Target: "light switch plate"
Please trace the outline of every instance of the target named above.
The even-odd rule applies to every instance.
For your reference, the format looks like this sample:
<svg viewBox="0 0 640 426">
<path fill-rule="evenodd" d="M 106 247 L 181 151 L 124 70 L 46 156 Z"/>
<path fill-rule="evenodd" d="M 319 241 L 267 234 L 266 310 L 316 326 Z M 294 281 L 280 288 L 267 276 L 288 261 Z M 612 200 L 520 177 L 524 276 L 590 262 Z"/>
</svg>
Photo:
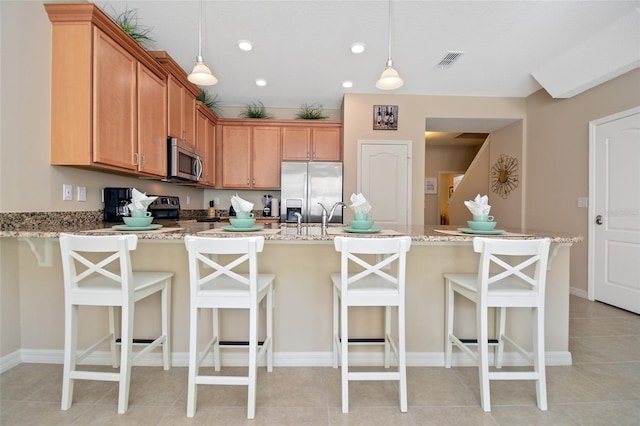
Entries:
<svg viewBox="0 0 640 426">
<path fill-rule="evenodd" d="M 73 192 L 73 186 L 68 184 L 63 184 L 63 200 L 66 201 L 72 201 L 73 199 L 72 190 Z"/>
<path fill-rule="evenodd" d="M 587 208 L 588 206 L 588 197 L 578 197 L 578 207 L 581 208 Z"/>
<path fill-rule="evenodd" d="M 77 200 L 80 201 L 86 201 L 86 187 L 78 186 L 77 189 Z"/>
</svg>

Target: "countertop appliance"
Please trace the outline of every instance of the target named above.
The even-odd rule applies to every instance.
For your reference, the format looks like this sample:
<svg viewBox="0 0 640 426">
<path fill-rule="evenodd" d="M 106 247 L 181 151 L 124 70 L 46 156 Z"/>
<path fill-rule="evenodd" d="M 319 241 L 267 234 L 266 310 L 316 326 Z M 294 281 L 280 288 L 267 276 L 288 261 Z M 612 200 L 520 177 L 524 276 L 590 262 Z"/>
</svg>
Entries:
<svg viewBox="0 0 640 426">
<path fill-rule="evenodd" d="M 343 167 L 341 162 L 281 162 L 281 178 L 280 223 L 288 222 L 293 223 L 297 222 L 295 212 L 302 214 L 302 222 L 311 223 L 321 223 L 322 207 L 317 203 L 321 203 L 329 210 L 337 202 L 343 201 Z M 342 223 L 343 217 L 342 208 L 336 208 L 331 223 Z"/>
<path fill-rule="evenodd" d="M 167 143 L 168 149 L 168 153 L 167 157 L 168 163 L 167 174 L 167 180 L 171 182 L 197 182 L 202 179 L 203 167 L 202 155 L 197 151 L 191 147 L 183 143 L 177 138 L 169 138 Z"/>
<path fill-rule="evenodd" d="M 131 201 L 132 195 L 132 188 L 122 188 L 108 187 L 103 189 L 104 211 L 103 220 L 107 222 L 123 222 L 122 216 L 129 216 L 129 210 L 127 206 Z M 179 197 L 175 196 L 152 195 L 148 193 L 148 196 L 156 196 L 157 198 L 148 208 L 154 218 L 161 219 L 179 219 L 180 205 Z"/>
<path fill-rule="evenodd" d="M 157 196 L 158 198 L 151 203 L 148 208 L 154 218 L 159 219 L 179 219 L 180 211 L 180 204 L 179 197 L 175 196 L 149 195 L 147 196 Z"/>
</svg>

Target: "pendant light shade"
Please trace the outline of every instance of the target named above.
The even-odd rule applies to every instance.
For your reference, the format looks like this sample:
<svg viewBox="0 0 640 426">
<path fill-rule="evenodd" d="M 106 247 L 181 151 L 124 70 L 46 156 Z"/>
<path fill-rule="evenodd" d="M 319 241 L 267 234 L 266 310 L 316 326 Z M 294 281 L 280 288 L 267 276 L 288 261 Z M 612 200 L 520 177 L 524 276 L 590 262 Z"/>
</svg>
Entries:
<svg viewBox="0 0 640 426">
<path fill-rule="evenodd" d="M 202 54 L 202 26 L 203 4 L 203 0 L 201 0 L 200 3 L 199 28 L 199 38 L 198 55 L 196 59 L 196 63 L 191 73 L 188 77 L 189 81 L 197 85 L 204 86 L 213 85 L 217 83 L 218 79 L 213 74 L 210 69 L 205 63 Z"/>
<path fill-rule="evenodd" d="M 393 90 L 401 87 L 404 83 L 397 70 L 393 66 L 393 62 L 391 56 L 391 0 L 389 0 L 388 29 L 388 57 L 385 68 L 376 83 L 376 88 L 383 90 Z"/>
</svg>

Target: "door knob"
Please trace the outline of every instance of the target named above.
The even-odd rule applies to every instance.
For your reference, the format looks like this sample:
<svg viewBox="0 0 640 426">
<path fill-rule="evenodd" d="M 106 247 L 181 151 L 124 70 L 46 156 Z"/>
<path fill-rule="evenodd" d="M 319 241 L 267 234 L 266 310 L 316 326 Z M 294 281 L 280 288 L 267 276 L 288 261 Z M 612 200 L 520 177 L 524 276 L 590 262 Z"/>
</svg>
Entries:
<svg viewBox="0 0 640 426">
<path fill-rule="evenodd" d="M 595 219 L 595 223 L 598 225 L 602 225 L 603 224 L 603 220 L 602 215 L 597 215 Z"/>
</svg>

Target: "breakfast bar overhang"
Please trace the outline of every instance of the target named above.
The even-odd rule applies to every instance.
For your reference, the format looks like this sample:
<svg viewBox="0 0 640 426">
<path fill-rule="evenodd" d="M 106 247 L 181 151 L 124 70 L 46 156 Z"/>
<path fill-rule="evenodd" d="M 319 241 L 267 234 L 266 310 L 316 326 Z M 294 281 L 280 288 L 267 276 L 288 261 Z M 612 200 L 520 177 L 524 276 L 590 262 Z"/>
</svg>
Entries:
<svg viewBox="0 0 640 426">
<path fill-rule="evenodd" d="M 331 366 L 332 340 L 332 290 L 329 274 L 340 269 L 339 256 L 333 245 L 333 235 L 282 229 L 265 233 L 265 248 L 258 258 L 260 271 L 275 273 L 274 352 L 275 366 Z M 1 266 L 3 271 L 2 299 L 16 298 L 19 321 L 2 321 L 2 335 L 19 335 L 20 343 L 19 354 L 4 354 L 3 358 L 12 356 L 16 362 L 62 363 L 64 316 L 64 289 L 57 236 L 62 232 L 92 234 L 91 230 L 105 226 L 101 223 L 93 226 L 0 231 Z M 419 226 L 392 230 L 398 234 L 410 235 L 413 241 L 407 259 L 406 327 L 408 366 L 444 367 L 444 288 L 442 276 L 444 272 L 477 272 L 478 255 L 473 252 L 471 235 L 461 236 L 439 233 L 432 227 Z M 185 235 L 198 235 L 219 225 L 189 221 L 173 224 L 178 229 L 168 232 L 140 233 L 138 248 L 131 256 L 137 270 L 167 270 L 175 273 L 172 300 L 172 357 L 174 366 L 188 366 L 189 290 L 187 255 L 183 240 Z M 570 247 L 582 237 L 524 230 L 513 230 L 526 238 L 549 237 L 552 242 L 547 280 L 545 333 L 547 365 L 572 365 L 568 336 L 569 325 Z M 155 301 L 141 302 L 136 312 L 136 338 L 157 334 Z M 375 337 L 382 324 L 382 313 L 366 311 L 351 320 L 352 333 L 361 337 Z M 242 339 L 247 319 L 242 313 L 227 312 L 222 319 L 223 330 L 228 339 Z M 83 314 L 93 325 L 90 330 L 80 330 L 80 347 L 96 338 L 95 324 L 107 324 L 107 310 L 88 308 Z M 464 324 L 461 333 L 474 337 L 474 306 L 459 299 L 457 306 L 458 324 Z M 524 313 L 511 316 L 525 347 L 530 340 L 529 319 Z M 358 365 L 373 365 L 379 363 L 378 354 L 364 350 L 353 354 Z M 244 365 L 244 355 L 231 352 L 222 360 L 225 365 Z M 506 352 L 505 365 L 519 365 L 525 362 L 516 352 Z M 471 365 L 462 354 L 454 353 L 454 365 Z M 161 365 L 159 352 L 147 362 Z M 104 364 L 110 362 L 105 347 Z M 220 233 L 209 236 L 235 236 Z"/>
</svg>

